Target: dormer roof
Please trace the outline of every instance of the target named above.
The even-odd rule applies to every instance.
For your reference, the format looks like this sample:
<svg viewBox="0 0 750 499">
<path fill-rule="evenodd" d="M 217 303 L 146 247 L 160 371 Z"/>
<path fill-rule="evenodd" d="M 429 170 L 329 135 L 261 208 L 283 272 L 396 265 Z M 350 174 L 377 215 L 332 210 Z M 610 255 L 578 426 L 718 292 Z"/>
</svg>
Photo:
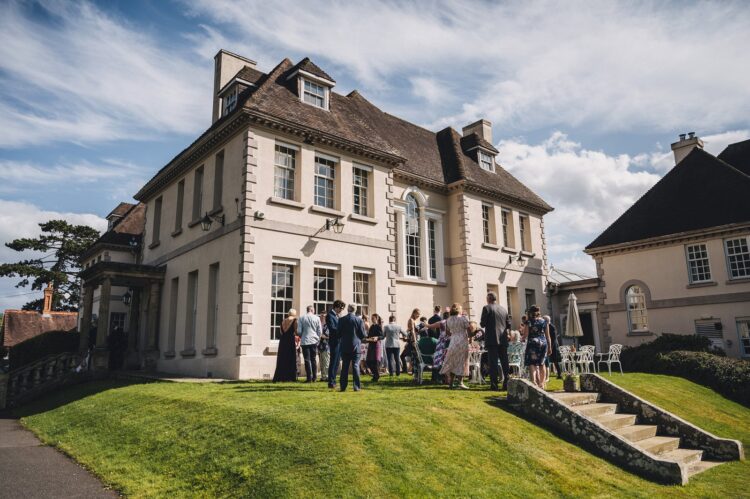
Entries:
<svg viewBox="0 0 750 499">
<path fill-rule="evenodd" d="M 307 57 L 306 57 L 291 68 L 289 76 L 290 78 L 301 72 L 311 75 L 319 79 L 327 81 L 332 88 L 336 84 L 335 80 Z"/>
<path fill-rule="evenodd" d="M 495 155 L 500 152 L 490 143 L 481 137 L 476 133 L 472 133 L 467 136 L 461 137 L 461 145 L 464 151 L 468 152 L 478 148 L 482 149 L 491 154 Z"/>
</svg>

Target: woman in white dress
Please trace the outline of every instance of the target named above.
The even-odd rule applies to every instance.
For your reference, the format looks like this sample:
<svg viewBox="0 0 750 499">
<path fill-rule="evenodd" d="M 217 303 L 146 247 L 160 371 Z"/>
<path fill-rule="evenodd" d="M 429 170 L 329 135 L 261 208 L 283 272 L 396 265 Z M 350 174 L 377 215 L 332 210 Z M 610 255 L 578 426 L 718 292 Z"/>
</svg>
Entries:
<svg viewBox="0 0 750 499">
<path fill-rule="evenodd" d="M 447 376 L 450 388 L 454 388 L 453 383 L 454 379 L 458 378 L 458 388 L 463 389 L 470 389 L 463 382 L 463 377 L 469 376 L 469 351 L 468 332 L 470 325 L 469 321 L 466 317 L 461 315 L 462 311 L 462 307 L 459 303 L 454 303 L 451 308 L 449 317 L 446 322 L 446 328 L 450 335 L 450 344 L 446 353 L 440 373 Z"/>
</svg>

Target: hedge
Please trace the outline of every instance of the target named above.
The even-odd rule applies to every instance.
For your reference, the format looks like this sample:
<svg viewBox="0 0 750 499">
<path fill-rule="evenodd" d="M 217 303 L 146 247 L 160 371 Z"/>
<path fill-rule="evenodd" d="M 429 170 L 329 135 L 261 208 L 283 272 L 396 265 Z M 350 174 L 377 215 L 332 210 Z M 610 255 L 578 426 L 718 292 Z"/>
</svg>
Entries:
<svg viewBox="0 0 750 499">
<path fill-rule="evenodd" d="M 621 359 L 624 370 L 680 376 L 694 382 L 711 388 L 726 397 L 747 406 L 750 406 L 750 368 L 750 362 L 726 357 L 724 352 L 712 349 L 711 343 L 707 338 L 695 335 L 684 335 L 664 333 L 651 342 L 623 349 Z"/>
<path fill-rule="evenodd" d="M 75 331 L 51 331 L 31 338 L 9 348 L 9 369 L 13 370 L 36 361 L 49 355 L 66 352 L 78 352 L 80 334 Z"/>
<path fill-rule="evenodd" d="M 750 362 L 739 359 L 724 357 L 705 352 L 675 351 L 658 355 L 658 368 L 664 373 L 680 376 L 713 389 L 717 392 L 728 398 L 744 405 L 750 407 L 750 366 Z"/>
</svg>

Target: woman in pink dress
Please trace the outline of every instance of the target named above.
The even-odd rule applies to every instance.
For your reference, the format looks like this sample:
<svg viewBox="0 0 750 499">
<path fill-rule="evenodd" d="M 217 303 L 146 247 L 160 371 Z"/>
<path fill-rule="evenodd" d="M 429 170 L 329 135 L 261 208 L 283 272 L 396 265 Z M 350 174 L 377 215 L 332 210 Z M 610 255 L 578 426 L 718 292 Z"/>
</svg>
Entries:
<svg viewBox="0 0 750 499">
<path fill-rule="evenodd" d="M 450 344 L 446 353 L 440 373 L 447 376 L 450 388 L 454 388 L 453 383 L 454 379 L 458 378 L 458 388 L 463 389 L 470 389 L 463 382 L 463 377 L 469 376 L 469 344 L 468 339 L 469 321 L 466 316 L 461 315 L 462 311 L 462 307 L 459 303 L 454 303 L 450 311 L 450 315 L 446 322 L 446 327 L 450 334 Z"/>
</svg>

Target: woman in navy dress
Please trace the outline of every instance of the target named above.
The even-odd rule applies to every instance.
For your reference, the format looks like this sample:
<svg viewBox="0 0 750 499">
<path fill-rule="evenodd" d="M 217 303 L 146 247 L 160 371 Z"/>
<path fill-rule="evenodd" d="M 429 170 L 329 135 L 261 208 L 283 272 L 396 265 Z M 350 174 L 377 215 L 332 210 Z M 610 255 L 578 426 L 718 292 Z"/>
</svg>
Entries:
<svg viewBox="0 0 750 499">
<path fill-rule="evenodd" d="M 290 309 L 286 318 L 283 320 L 280 328 L 282 333 L 278 347 L 276 368 L 273 379 L 273 382 L 297 381 L 297 358 L 295 338 L 297 329 L 297 324 L 296 309 Z"/>
<path fill-rule="evenodd" d="M 551 354 L 551 342 L 549 328 L 549 323 L 541 317 L 541 313 L 538 305 L 532 305 L 529 310 L 529 319 L 524 330 L 527 343 L 525 354 L 525 365 L 528 367 L 531 381 L 544 390 L 546 378 L 545 358 Z"/>
</svg>

